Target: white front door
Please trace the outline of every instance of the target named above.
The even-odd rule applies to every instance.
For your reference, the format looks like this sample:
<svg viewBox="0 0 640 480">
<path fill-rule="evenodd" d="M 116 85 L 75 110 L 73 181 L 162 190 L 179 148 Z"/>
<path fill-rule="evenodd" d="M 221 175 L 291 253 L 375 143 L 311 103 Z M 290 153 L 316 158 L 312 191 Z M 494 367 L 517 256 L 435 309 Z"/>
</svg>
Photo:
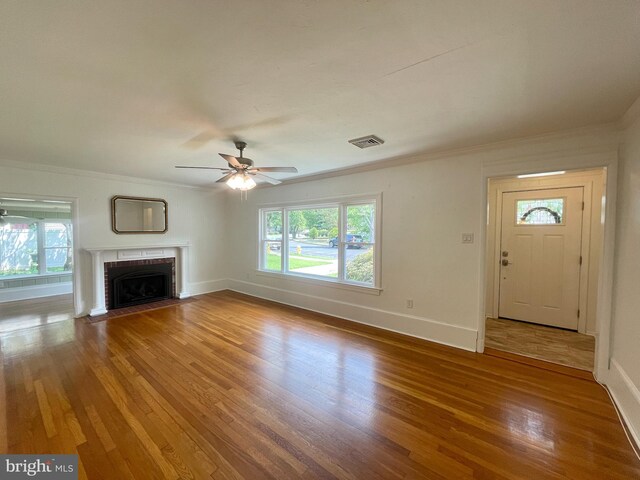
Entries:
<svg viewBox="0 0 640 480">
<path fill-rule="evenodd" d="M 500 269 L 500 292 L 499 313 L 500 317 L 577 330 L 578 326 L 582 220 L 583 210 L 583 187 L 565 188 L 502 193 L 502 219 Z"/>
</svg>

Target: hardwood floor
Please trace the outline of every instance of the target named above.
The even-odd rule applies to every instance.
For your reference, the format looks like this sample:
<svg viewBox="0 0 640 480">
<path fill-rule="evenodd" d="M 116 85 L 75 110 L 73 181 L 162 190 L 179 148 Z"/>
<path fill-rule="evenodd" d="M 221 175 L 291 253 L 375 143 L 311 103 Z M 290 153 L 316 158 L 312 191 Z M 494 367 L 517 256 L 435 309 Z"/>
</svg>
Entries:
<svg viewBox="0 0 640 480">
<path fill-rule="evenodd" d="M 595 383 L 503 359 L 467 352 L 228 292 L 200 296 L 198 301 L 92 324 L 79 319 L 1 333 L 0 403 L 6 411 L 0 413 L 0 450 L 15 453 L 79 453 L 82 478 L 101 479 L 143 478 L 350 479 L 639 479 L 640 463 L 634 456 L 605 391 Z"/>
<path fill-rule="evenodd" d="M 485 346 L 509 352 L 592 372 L 594 368 L 595 346 L 595 337 L 572 331 L 524 322 L 506 319 L 499 319 L 487 318 L 486 325 Z"/>
<path fill-rule="evenodd" d="M 71 294 L 60 295 L 12 302 L 0 303 L 0 334 L 16 330 L 74 319 L 73 298 Z"/>
</svg>

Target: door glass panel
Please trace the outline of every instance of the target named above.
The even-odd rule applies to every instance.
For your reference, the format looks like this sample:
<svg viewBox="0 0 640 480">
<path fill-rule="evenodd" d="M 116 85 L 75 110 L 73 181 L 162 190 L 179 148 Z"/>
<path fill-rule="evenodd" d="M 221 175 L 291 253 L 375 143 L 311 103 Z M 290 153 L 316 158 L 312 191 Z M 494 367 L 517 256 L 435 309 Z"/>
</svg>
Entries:
<svg viewBox="0 0 640 480">
<path fill-rule="evenodd" d="M 553 199 L 545 199 L 517 200 L 516 205 L 516 223 L 520 225 L 547 225 L 562 224 L 564 221 L 564 198 L 557 198 Z"/>
</svg>

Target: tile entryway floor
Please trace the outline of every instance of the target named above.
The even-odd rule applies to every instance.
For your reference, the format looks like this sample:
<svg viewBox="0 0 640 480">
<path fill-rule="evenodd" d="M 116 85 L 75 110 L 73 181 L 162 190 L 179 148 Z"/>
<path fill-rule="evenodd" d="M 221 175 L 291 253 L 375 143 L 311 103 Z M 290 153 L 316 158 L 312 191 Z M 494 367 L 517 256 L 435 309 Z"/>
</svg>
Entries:
<svg viewBox="0 0 640 480">
<path fill-rule="evenodd" d="M 595 346 L 595 338 L 591 336 L 572 331 L 551 327 L 512 320 L 487 318 L 486 325 L 485 346 L 499 350 L 510 352 L 589 371 L 593 371 Z"/>
</svg>

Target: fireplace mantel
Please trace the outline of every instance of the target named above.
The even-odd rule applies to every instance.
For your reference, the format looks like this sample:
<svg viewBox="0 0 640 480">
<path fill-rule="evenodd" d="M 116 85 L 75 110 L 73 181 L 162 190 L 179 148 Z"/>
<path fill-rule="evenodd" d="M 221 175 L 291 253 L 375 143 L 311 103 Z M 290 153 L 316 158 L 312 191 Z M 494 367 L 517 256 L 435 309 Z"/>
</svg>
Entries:
<svg viewBox="0 0 640 480">
<path fill-rule="evenodd" d="M 93 307 L 90 311 L 89 316 L 95 316 L 107 313 L 105 298 L 104 262 L 113 262 L 142 259 L 149 259 L 174 257 L 176 262 L 176 285 L 178 298 L 182 299 L 190 296 L 187 286 L 188 276 L 188 244 L 165 244 L 161 245 L 129 246 L 97 247 L 84 249 L 92 255 L 93 279 Z"/>
</svg>

